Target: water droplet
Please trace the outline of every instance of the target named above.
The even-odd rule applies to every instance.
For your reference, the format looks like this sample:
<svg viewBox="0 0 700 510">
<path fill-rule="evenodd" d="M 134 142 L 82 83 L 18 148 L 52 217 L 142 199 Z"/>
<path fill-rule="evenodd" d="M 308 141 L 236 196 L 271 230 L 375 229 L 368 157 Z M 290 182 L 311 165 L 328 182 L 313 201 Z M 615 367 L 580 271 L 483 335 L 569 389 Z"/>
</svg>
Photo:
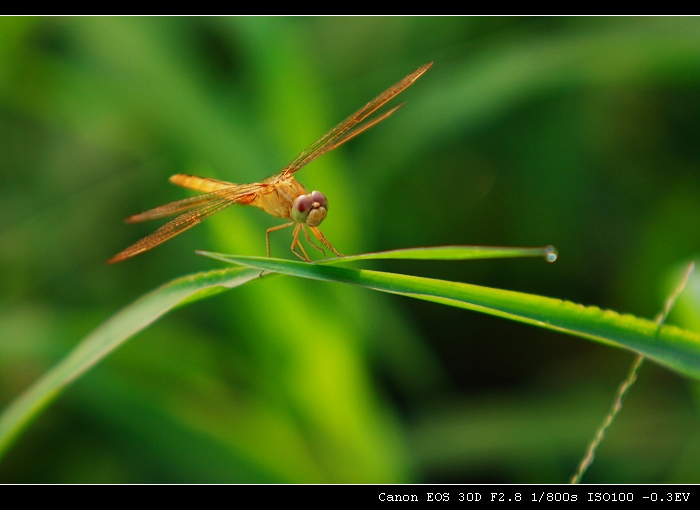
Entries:
<svg viewBox="0 0 700 510">
<path fill-rule="evenodd" d="M 550 263 L 551 263 L 555 262 L 558 258 L 558 254 L 556 248 L 550 245 L 545 248 L 545 260 Z"/>
</svg>

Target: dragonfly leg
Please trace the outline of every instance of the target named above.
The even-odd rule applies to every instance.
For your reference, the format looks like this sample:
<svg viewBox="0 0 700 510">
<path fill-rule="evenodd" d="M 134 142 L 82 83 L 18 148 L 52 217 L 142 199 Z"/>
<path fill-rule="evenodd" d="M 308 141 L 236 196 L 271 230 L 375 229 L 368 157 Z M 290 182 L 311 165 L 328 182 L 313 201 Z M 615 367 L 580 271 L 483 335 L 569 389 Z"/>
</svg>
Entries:
<svg viewBox="0 0 700 510">
<path fill-rule="evenodd" d="M 325 246 L 329 249 L 336 255 L 339 257 L 343 257 L 344 255 L 337 251 L 325 237 L 321 231 L 316 227 L 309 227 L 309 228 L 316 238 Z"/>
<path fill-rule="evenodd" d="M 267 229 L 266 234 L 266 245 L 267 257 L 270 258 L 271 256 L 270 248 L 269 235 L 272 232 L 286 228 L 290 227 L 290 226 L 294 225 L 295 222 L 292 222 L 281 225 L 280 225 Z"/>
<path fill-rule="evenodd" d="M 305 224 L 300 224 L 302 225 L 302 229 L 307 240 L 312 246 L 323 253 L 324 257 L 327 257 L 326 254 L 325 250 L 321 247 L 315 244 L 309 235 Z"/>
<path fill-rule="evenodd" d="M 310 262 L 311 261 L 298 238 L 299 232 L 301 228 L 302 224 L 298 223 L 295 227 L 293 233 L 293 239 L 291 247 L 291 251 L 301 259 L 306 262 Z M 302 254 L 301 254 L 295 250 L 295 246 L 298 246 Z"/>
</svg>

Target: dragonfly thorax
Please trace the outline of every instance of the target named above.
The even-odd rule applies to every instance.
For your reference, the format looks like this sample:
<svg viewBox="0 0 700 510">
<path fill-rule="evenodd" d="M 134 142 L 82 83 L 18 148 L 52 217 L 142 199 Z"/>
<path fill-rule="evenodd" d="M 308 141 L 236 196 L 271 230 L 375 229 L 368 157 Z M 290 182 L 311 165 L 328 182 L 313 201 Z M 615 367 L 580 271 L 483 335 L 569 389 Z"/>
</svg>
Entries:
<svg viewBox="0 0 700 510">
<path fill-rule="evenodd" d="M 326 217 L 328 209 L 328 202 L 324 194 L 318 191 L 313 191 L 312 193 L 300 195 L 295 199 L 292 209 L 292 219 L 298 223 L 305 223 L 312 227 L 318 226 Z"/>
</svg>

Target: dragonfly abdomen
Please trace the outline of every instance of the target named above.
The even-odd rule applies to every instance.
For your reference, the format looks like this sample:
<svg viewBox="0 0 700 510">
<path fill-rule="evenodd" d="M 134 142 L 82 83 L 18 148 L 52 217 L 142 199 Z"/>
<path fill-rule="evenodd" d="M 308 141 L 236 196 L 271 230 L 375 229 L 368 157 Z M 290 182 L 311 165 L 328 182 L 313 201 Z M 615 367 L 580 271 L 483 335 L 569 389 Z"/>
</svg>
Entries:
<svg viewBox="0 0 700 510">
<path fill-rule="evenodd" d="M 196 176 L 184 174 L 177 174 L 170 177 L 170 181 L 175 184 L 187 188 L 206 193 L 209 192 L 217 191 L 235 186 L 235 184 L 211 178 L 204 178 Z"/>
</svg>

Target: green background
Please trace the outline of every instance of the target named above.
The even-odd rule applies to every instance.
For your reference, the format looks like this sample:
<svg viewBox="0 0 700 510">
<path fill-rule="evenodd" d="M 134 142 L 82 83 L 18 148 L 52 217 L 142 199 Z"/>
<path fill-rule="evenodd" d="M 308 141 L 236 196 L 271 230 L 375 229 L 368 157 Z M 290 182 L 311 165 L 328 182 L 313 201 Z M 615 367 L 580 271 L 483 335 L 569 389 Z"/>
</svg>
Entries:
<svg viewBox="0 0 700 510">
<path fill-rule="evenodd" d="M 263 256 L 265 229 L 280 222 L 256 209 L 235 206 L 147 254 L 111 267 L 104 260 L 155 229 L 158 224 L 122 225 L 123 217 L 190 195 L 166 182 L 173 173 L 189 173 L 242 183 L 258 181 L 278 171 L 308 145 L 371 98 L 428 61 L 436 64 L 397 100 L 408 104 L 386 121 L 296 174 L 306 188 L 323 190 L 331 205 L 322 230 L 338 250 L 347 254 L 407 247 L 452 244 L 523 246 L 556 245 L 561 257 L 553 266 L 536 259 L 461 262 L 377 261 L 370 267 L 546 295 L 648 317 L 658 313 L 680 267 L 700 250 L 700 19 L 685 18 L 318 18 L 0 18 L 0 405 L 5 406 L 100 323 L 144 293 L 179 275 L 224 266 L 194 254 L 195 249 Z M 130 341 L 76 383 L 30 427 L 0 464 L 0 482 L 452 482 L 565 482 L 570 477 L 634 357 L 630 353 L 561 334 L 445 306 L 326 283 L 276 278 L 261 280 L 173 312 Z M 699 394 L 697 384 L 647 362 L 584 482 L 700 482 Z M 291 257 L 289 230 L 273 234 L 272 255 Z M 698 330 L 697 313 L 671 315 L 670 322 Z"/>
</svg>

